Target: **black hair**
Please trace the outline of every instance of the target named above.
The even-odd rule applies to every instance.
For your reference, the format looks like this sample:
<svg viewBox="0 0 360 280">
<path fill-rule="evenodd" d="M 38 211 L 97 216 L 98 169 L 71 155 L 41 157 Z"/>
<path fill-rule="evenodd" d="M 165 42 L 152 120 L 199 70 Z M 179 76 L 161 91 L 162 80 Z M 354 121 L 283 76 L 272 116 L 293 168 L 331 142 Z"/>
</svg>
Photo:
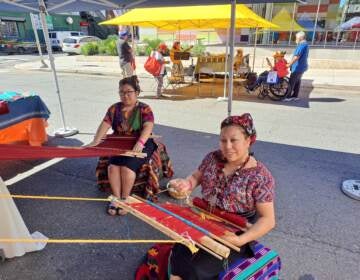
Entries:
<svg viewBox="0 0 360 280">
<path fill-rule="evenodd" d="M 124 78 L 119 81 L 119 87 L 121 87 L 125 85 L 130 85 L 135 91 L 139 92 L 141 91 L 138 78 L 136 75 L 135 75 L 128 77 Z"/>
</svg>

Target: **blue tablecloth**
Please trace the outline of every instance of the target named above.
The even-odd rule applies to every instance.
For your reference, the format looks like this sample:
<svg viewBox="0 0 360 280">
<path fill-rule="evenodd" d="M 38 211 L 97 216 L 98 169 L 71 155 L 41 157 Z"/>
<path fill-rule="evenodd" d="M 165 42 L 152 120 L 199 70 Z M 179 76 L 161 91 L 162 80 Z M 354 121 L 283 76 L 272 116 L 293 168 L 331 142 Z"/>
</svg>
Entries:
<svg viewBox="0 0 360 280">
<path fill-rule="evenodd" d="M 0 130 L 28 119 L 35 118 L 39 118 L 48 119 L 50 114 L 49 110 L 45 104 L 39 96 L 31 96 L 12 101 L 8 103 L 9 113 L 7 114 L 0 115 Z"/>
</svg>

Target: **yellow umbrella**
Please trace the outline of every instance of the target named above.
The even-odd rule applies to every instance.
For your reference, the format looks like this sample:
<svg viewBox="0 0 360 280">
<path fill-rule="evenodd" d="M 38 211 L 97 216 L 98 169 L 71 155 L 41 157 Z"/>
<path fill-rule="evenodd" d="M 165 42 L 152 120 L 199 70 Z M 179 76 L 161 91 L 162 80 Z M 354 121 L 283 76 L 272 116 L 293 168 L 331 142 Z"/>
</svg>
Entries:
<svg viewBox="0 0 360 280">
<path fill-rule="evenodd" d="M 116 18 L 99 23 L 105 25 L 129 25 L 147 27 L 151 27 L 166 30 L 202 29 L 209 28 L 228 28 L 230 23 L 231 11 L 231 5 L 211 5 L 207 6 L 196 6 L 153 8 L 148 8 L 134 9 Z M 261 28 L 276 28 L 277 26 L 259 16 L 244 5 L 238 4 L 240 5 L 236 5 L 236 16 L 235 27 L 240 28 L 258 27 Z"/>
<path fill-rule="evenodd" d="M 274 24 L 278 26 L 279 27 L 271 27 L 270 29 L 277 31 L 303 31 L 307 29 L 298 24 L 294 19 L 294 22 L 289 12 L 284 8 L 282 8 L 273 18 L 271 22 Z"/>
</svg>

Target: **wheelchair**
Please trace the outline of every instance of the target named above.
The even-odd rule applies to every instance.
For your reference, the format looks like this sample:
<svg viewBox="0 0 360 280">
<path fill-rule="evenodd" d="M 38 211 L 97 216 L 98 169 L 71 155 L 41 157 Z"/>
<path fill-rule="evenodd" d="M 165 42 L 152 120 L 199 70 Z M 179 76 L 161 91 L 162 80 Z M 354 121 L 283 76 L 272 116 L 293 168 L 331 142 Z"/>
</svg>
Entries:
<svg viewBox="0 0 360 280">
<path fill-rule="evenodd" d="M 282 77 L 284 78 L 279 78 L 277 82 L 276 83 L 272 83 L 262 82 L 259 86 L 258 84 L 257 88 L 253 91 L 257 93 L 257 97 L 260 99 L 264 99 L 267 97 L 274 101 L 279 101 L 283 100 L 286 96 L 287 91 L 289 86 L 289 78 L 287 77 Z"/>
</svg>

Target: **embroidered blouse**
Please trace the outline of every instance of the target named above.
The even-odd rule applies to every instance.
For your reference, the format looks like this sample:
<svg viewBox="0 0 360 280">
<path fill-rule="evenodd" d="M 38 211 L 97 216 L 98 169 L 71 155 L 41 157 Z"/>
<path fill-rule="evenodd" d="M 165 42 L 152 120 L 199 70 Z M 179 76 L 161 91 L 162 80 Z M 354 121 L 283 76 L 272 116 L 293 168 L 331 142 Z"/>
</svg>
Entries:
<svg viewBox="0 0 360 280">
<path fill-rule="evenodd" d="M 225 163 L 220 150 L 218 150 L 208 154 L 203 160 L 201 164 L 198 168 L 202 175 L 200 181 L 202 188 L 202 196 L 208 203 L 215 202 L 215 206 L 232 213 L 237 213 L 243 216 L 249 217 L 254 215 L 256 211 L 256 203 L 268 202 L 272 202 L 274 198 L 274 190 L 275 182 L 273 177 L 269 171 L 261 162 L 257 161 L 257 166 L 255 167 L 238 170 L 230 175 L 226 176 L 223 171 Z"/>
<path fill-rule="evenodd" d="M 108 110 L 103 120 L 105 122 L 112 126 L 115 135 L 116 134 L 139 136 L 143 127 L 144 123 L 149 122 L 154 122 L 154 116 L 150 106 L 146 104 L 138 101 L 135 107 L 130 116 L 126 117 L 122 114 L 123 102 L 119 102 L 112 105 Z"/>
</svg>

